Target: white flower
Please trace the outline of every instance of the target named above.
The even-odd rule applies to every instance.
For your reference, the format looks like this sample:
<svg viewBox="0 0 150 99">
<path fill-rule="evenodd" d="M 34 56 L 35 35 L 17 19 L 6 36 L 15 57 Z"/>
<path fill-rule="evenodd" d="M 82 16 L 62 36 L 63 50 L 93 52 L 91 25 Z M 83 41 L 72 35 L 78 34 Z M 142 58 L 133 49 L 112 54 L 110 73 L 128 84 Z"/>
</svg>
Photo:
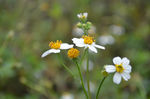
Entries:
<svg viewBox="0 0 150 99">
<path fill-rule="evenodd" d="M 120 57 L 115 57 L 114 59 L 113 57 L 113 62 L 115 65 L 116 66 L 112 65 L 106 65 L 105 68 L 106 72 L 111 73 L 115 72 L 113 79 L 113 82 L 117 84 L 119 84 L 121 82 L 121 78 L 122 78 L 126 81 L 128 81 L 130 78 L 130 73 L 132 68 L 131 67 L 129 63 L 130 63 L 129 59 L 128 59 L 125 57 L 121 59 Z"/>
<path fill-rule="evenodd" d="M 41 58 L 42 56 L 42 58 L 52 53 L 60 53 L 61 48 L 63 50 L 64 49 L 68 49 L 73 48 L 73 47 L 72 43 L 71 45 L 66 43 L 61 43 L 63 42 L 58 40 L 55 42 L 50 42 L 49 45 L 51 48 L 52 49 L 48 50 L 42 54 Z"/>
<path fill-rule="evenodd" d="M 60 99 L 74 99 L 74 96 L 72 94 L 68 93 L 64 93 L 61 97 Z"/>
<path fill-rule="evenodd" d="M 92 51 L 96 53 L 97 53 L 97 49 L 95 48 L 105 49 L 105 47 L 95 44 L 95 39 L 94 41 L 93 37 L 88 36 L 84 36 L 81 38 L 73 38 L 72 40 L 74 44 L 78 47 L 83 47 L 88 48 Z"/>
<path fill-rule="evenodd" d="M 115 40 L 111 35 L 103 35 L 105 36 L 100 36 L 98 39 L 99 43 L 103 45 L 107 45 L 107 44 L 111 45 L 114 44 Z"/>
<path fill-rule="evenodd" d="M 81 14 L 77 14 L 77 17 L 80 19 L 86 19 L 88 15 L 88 13 L 79 13 Z"/>
</svg>

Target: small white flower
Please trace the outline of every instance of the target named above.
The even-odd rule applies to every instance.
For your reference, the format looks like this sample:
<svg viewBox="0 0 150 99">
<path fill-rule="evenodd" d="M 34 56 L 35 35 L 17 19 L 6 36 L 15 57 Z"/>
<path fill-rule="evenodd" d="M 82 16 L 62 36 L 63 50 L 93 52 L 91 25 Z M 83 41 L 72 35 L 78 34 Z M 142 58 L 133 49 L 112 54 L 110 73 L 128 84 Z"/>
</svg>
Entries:
<svg viewBox="0 0 150 99">
<path fill-rule="evenodd" d="M 94 41 L 93 37 L 88 36 L 84 36 L 81 38 L 73 38 L 72 40 L 74 44 L 78 47 L 83 47 L 88 48 L 92 51 L 96 53 L 97 53 L 97 49 L 95 48 L 105 49 L 105 47 L 95 44 L 95 39 Z"/>
<path fill-rule="evenodd" d="M 99 43 L 103 45 L 107 45 L 107 44 L 111 45 L 114 44 L 115 40 L 111 35 L 103 35 L 105 36 L 100 36 L 98 39 Z"/>
<path fill-rule="evenodd" d="M 128 81 L 130 79 L 130 75 L 132 67 L 131 67 L 129 63 L 130 63 L 129 59 L 128 59 L 125 57 L 121 59 L 120 57 L 115 57 L 114 59 L 113 57 L 113 62 L 115 65 L 116 66 L 112 65 L 106 65 L 105 68 L 106 72 L 111 73 L 115 72 L 113 79 L 113 82 L 117 84 L 119 84 L 121 82 L 121 78 L 122 78 L 126 81 Z"/>
<path fill-rule="evenodd" d="M 73 48 L 73 47 L 72 43 L 71 45 L 66 43 L 61 43 L 63 42 L 58 40 L 55 42 L 50 42 L 49 45 L 51 48 L 52 49 L 48 50 L 41 55 L 42 58 L 52 53 L 60 53 L 61 48 L 62 50 L 64 49 L 68 49 Z"/>
<path fill-rule="evenodd" d="M 64 93 L 61 97 L 60 99 L 74 99 L 74 96 L 72 94 L 68 93 Z"/>
<path fill-rule="evenodd" d="M 80 19 L 86 19 L 88 15 L 88 13 L 79 13 L 81 14 L 77 14 L 77 17 Z"/>
</svg>

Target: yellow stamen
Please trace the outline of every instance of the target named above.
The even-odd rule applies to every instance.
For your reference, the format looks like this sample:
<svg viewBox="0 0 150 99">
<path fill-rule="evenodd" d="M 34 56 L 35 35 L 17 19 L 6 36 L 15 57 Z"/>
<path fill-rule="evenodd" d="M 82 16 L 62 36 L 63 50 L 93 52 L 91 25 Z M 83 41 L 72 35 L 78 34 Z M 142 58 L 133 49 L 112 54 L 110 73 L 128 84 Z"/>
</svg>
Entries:
<svg viewBox="0 0 150 99">
<path fill-rule="evenodd" d="M 80 51 L 79 50 L 75 48 L 72 48 L 68 50 L 68 57 L 71 58 L 75 58 L 79 56 Z"/>
<path fill-rule="evenodd" d="M 80 17 L 83 19 L 87 18 L 83 15 Z"/>
<path fill-rule="evenodd" d="M 58 39 L 56 42 L 52 42 L 52 40 L 49 44 L 49 46 L 53 49 L 59 49 L 62 42 L 61 40 L 59 41 Z"/>
<path fill-rule="evenodd" d="M 121 65 L 123 64 L 117 65 L 116 63 L 115 67 L 116 65 L 116 71 L 120 73 L 122 73 L 124 70 L 123 66 Z"/>
<path fill-rule="evenodd" d="M 84 36 L 81 37 L 84 39 L 84 43 L 86 44 L 90 44 L 90 45 L 94 42 L 96 41 L 92 38 L 94 37 L 84 35 Z"/>
</svg>

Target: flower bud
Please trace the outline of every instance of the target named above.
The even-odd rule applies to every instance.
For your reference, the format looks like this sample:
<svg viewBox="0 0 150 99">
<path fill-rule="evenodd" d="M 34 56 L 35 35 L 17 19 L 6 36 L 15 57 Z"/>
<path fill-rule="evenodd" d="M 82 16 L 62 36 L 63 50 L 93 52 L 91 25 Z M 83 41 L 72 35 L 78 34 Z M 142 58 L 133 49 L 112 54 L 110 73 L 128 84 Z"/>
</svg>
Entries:
<svg viewBox="0 0 150 99">
<path fill-rule="evenodd" d="M 72 48 L 68 50 L 68 57 L 71 58 L 77 58 L 79 55 L 80 51 L 79 50 L 75 48 Z"/>
<path fill-rule="evenodd" d="M 91 27 L 92 23 L 88 21 L 87 24 L 88 25 L 90 25 Z"/>
<path fill-rule="evenodd" d="M 82 24 L 79 22 L 78 24 L 77 22 L 77 27 L 80 28 L 82 28 Z"/>
<path fill-rule="evenodd" d="M 102 70 L 102 75 L 105 77 L 109 76 L 108 75 L 108 73 L 104 70 Z"/>
</svg>

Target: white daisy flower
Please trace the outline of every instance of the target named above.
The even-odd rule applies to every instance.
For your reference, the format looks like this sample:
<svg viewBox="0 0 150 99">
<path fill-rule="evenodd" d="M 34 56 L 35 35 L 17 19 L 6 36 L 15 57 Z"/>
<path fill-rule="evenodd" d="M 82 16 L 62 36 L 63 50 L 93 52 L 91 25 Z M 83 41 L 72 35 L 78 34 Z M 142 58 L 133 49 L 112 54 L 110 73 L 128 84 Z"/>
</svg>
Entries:
<svg viewBox="0 0 150 99">
<path fill-rule="evenodd" d="M 120 57 L 117 57 L 113 58 L 113 63 L 116 65 L 106 65 L 105 68 L 106 72 L 111 73 L 115 72 L 113 79 L 113 82 L 117 84 L 119 84 L 121 82 L 121 78 L 122 78 L 126 81 L 128 81 L 130 78 L 130 73 L 132 68 L 129 63 L 130 63 L 129 59 L 128 59 L 125 57 L 121 59 Z"/>
<path fill-rule="evenodd" d="M 81 14 L 77 14 L 77 17 L 80 19 L 86 19 L 88 15 L 88 13 L 79 13 Z"/>
<path fill-rule="evenodd" d="M 89 36 L 82 36 L 82 38 L 73 38 L 72 40 L 74 44 L 78 47 L 83 47 L 88 48 L 92 51 L 96 53 L 97 53 L 97 49 L 95 48 L 105 49 L 105 47 L 95 44 L 95 39 L 94 41 L 93 37 Z"/>
<path fill-rule="evenodd" d="M 58 40 L 55 42 L 50 42 L 49 45 L 51 48 L 52 49 L 48 50 L 41 55 L 42 58 L 52 53 L 60 53 L 60 50 L 73 48 L 73 47 L 72 43 L 71 45 L 66 43 L 61 43 L 63 42 Z"/>
</svg>

